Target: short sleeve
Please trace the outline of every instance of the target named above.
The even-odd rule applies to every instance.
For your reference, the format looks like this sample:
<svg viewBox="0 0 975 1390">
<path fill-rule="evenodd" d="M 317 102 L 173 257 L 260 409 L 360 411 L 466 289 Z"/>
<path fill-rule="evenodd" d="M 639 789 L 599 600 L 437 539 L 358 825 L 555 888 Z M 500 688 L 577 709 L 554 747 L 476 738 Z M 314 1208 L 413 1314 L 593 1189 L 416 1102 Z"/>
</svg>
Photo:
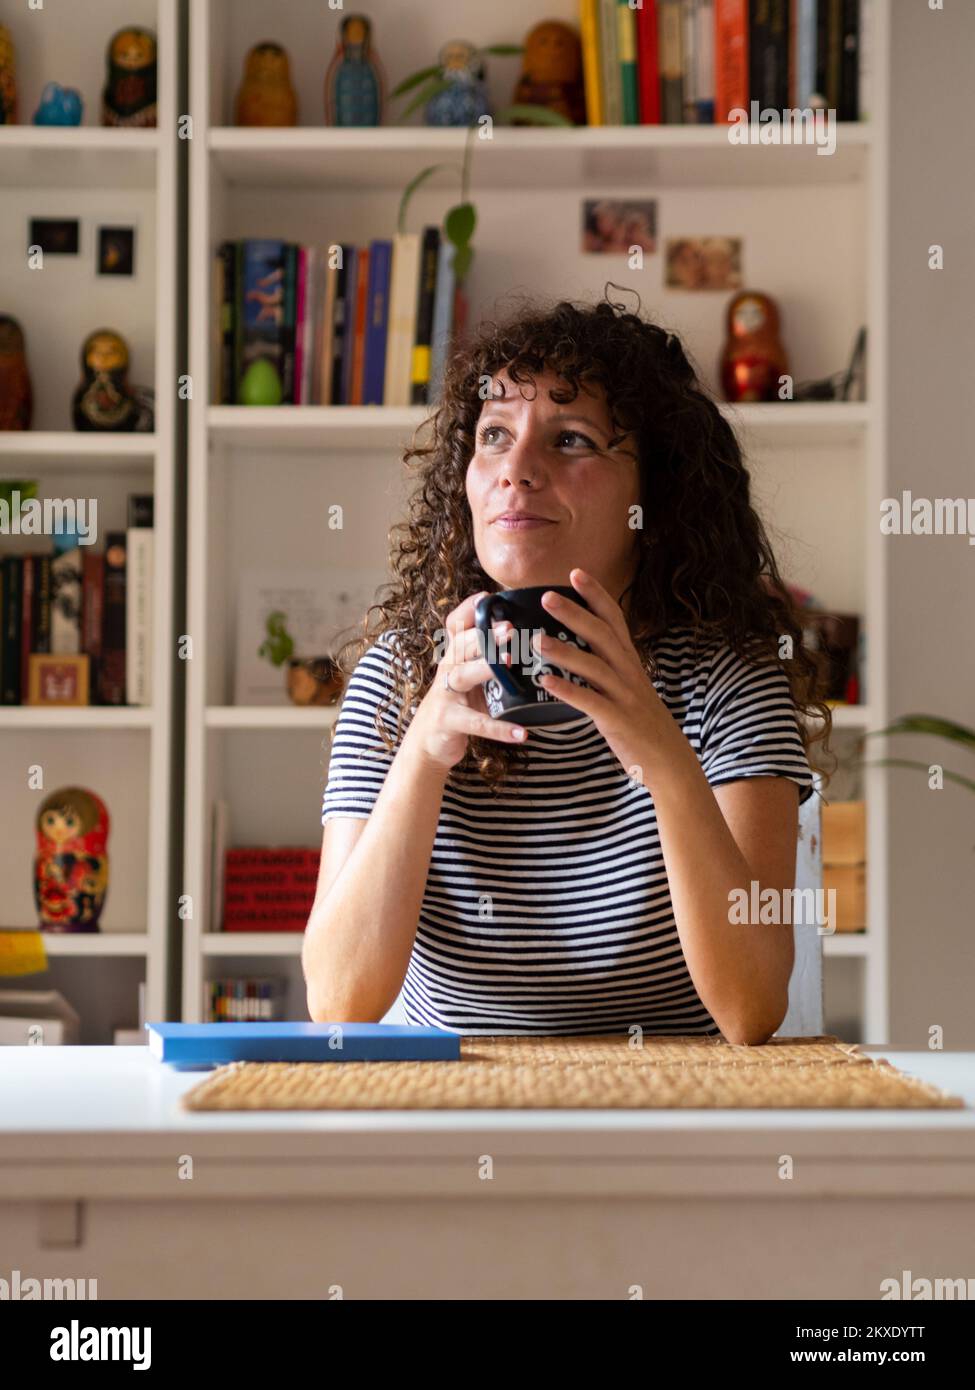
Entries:
<svg viewBox="0 0 975 1390">
<path fill-rule="evenodd" d="M 322 824 L 337 816 L 367 819 L 381 790 L 395 754 L 385 747 L 376 725 L 376 709 L 389 695 L 393 697 L 389 708 L 383 710 L 381 721 L 396 744 L 398 703 L 394 690 L 392 645 L 388 634 L 384 634 L 361 657 L 349 679 L 333 734 L 321 815 Z"/>
<path fill-rule="evenodd" d="M 800 805 L 812 795 L 814 780 L 805 749 L 787 675 L 783 667 L 767 660 L 758 665 L 745 661 L 724 644 L 716 653 L 708 676 L 701 725 L 701 765 L 711 786 L 755 776 L 784 777 L 798 784 Z"/>
</svg>

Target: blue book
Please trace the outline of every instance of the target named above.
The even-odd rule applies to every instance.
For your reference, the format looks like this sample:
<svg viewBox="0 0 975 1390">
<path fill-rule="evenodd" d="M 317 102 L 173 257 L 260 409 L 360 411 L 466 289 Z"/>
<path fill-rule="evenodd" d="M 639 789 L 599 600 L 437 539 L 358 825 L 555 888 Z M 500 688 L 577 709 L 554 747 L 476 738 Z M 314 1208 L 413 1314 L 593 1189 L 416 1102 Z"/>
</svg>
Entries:
<svg viewBox="0 0 975 1390">
<path fill-rule="evenodd" d="M 373 240 L 370 245 L 364 370 L 362 404 L 383 404 L 385 368 L 388 325 L 390 277 L 392 258 L 392 242 L 388 240 Z"/>
<path fill-rule="evenodd" d="M 371 1023 L 255 1022 L 219 1022 L 199 1024 L 177 1023 L 148 1023 L 150 1054 L 158 1060 L 184 1067 L 214 1066 L 234 1061 L 309 1061 L 458 1060 L 460 1055 L 460 1034 L 431 1027 Z"/>
</svg>

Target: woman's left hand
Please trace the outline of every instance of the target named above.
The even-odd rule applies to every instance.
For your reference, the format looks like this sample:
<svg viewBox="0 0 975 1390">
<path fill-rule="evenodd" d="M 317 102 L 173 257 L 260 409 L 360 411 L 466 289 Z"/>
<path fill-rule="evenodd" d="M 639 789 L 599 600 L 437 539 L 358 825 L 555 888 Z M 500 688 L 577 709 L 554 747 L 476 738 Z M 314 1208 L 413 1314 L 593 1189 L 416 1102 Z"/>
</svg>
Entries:
<svg viewBox="0 0 975 1390">
<path fill-rule="evenodd" d="M 551 674 L 539 678 L 541 684 L 553 696 L 589 715 L 630 778 L 646 784 L 652 769 L 682 745 L 689 748 L 677 724 L 659 696 L 632 642 L 622 609 L 596 578 L 578 567 L 570 572 L 570 582 L 589 606 L 589 610 L 552 590 L 542 597 L 542 606 L 557 620 L 588 643 L 588 652 L 571 642 L 543 635 L 532 644 L 546 662 L 578 675 L 588 683 L 588 687 Z"/>
</svg>

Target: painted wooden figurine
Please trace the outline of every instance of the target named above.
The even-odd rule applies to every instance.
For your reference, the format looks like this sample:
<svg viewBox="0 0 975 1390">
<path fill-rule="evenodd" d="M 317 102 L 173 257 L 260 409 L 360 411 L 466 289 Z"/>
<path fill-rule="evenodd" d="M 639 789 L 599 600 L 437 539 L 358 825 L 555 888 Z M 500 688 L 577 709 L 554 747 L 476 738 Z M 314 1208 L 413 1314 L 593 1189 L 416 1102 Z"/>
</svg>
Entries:
<svg viewBox="0 0 975 1390">
<path fill-rule="evenodd" d="M 147 29 L 131 26 L 117 32 L 111 40 L 107 54 L 108 73 L 103 93 L 102 126 L 157 127 L 156 89 L 157 85 L 157 50 L 155 36 Z"/>
<path fill-rule="evenodd" d="M 58 789 L 47 796 L 39 809 L 36 820 L 36 852 L 34 868 L 34 895 L 41 929 L 53 932 L 96 932 L 108 888 L 108 852 L 109 815 L 104 802 L 93 791 L 73 786 Z"/>
<path fill-rule="evenodd" d="M 385 84 L 381 65 L 371 49 L 372 26 L 369 19 L 360 15 L 349 15 L 342 22 L 337 48 L 326 74 L 325 87 L 326 120 L 329 125 L 341 127 L 369 127 L 381 125 Z"/>
<path fill-rule="evenodd" d="M 789 372 L 788 359 L 780 337 L 779 313 L 774 300 L 768 295 L 751 290 L 735 295 L 728 306 L 727 319 L 728 338 L 722 354 L 720 366 L 722 387 L 729 402 L 760 402 L 773 401 L 779 398 L 779 378 Z"/>
<path fill-rule="evenodd" d="M 31 380 L 27 363 L 23 331 L 18 321 L 10 315 L 0 315 L 0 430 L 27 430 L 31 427 L 33 399 Z"/>
<path fill-rule="evenodd" d="M 468 127 L 483 115 L 490 115 L 490 108 L 485 80 L 484 64 L 475 47 L 465 40 L 451 40 L 443 46 L 438 57 L 440 78 L 450 84 L 446 89 L 435 94 L 425 106 L 426 125 L 437 127 Z"/>
<path fill-rule="evenodd" d="M 77 89 L 63 87 L 56 82 L 49 82 L 44 87 L 40 102 L 33 118 L 33 124 L 40 126 L 77 126 L 81 124 L 83 109 L 83 100 Z"/>
<path fill-rule="evenodd" d="M 582 56 L 580 39 L 574 29 L 559 21 L 544 21 L 533 28 L 526 38 L 523 56 L 523 71 L 515 89 L 514 103 L 540 105 L 560 114 L 579 126 L 587 123 L 582 70 Z"/>
<path fill-rule="evenodd" d="M 139 413 L 144 408 L 128 385 L 129 352 L 124 339 L 114 330 L 103 328 L 90 333 L 83 344 L 81 355 L 83 378 L 73 397 L 72 408 L 74 427 L 80 431 L 128 432 L 144 429 Z"/>
<path fill-rule="evenodd" d="M 13 41 L 10 32 L 6 26 L 0 24 L 0 125 L 16 124 L 18 119 L 18 108 L 15 51 Z"/>
<path fill-rule="evenodd" d="M 235 122 L 237 126 L 264 127 L 279 127 L 296 126 L 298 119 L 297 96 L 291 78 L 289 58 L 285 50 L 277 43 L 264 41 L 251 48 L 246 58 L 243 78 L 236 97 Z"/>
</svg>

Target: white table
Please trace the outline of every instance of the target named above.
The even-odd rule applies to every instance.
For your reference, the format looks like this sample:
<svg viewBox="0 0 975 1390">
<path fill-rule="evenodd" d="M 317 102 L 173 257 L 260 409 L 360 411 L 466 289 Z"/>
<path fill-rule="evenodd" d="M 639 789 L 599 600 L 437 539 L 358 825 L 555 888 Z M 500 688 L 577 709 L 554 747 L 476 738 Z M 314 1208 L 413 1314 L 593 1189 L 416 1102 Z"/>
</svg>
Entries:
<svg viewBox="0 0 975 1390">
<path fill-rule="evenodd" d="M 189 1113 L 177 1100 L 203 1073 L 177 1072 L 152 1060 L 144 1047 L 0 1048 L 0 1277 L 96 1278 L 99 1298 L 327 1298 L 564 1298 L 654 1298 L 878 1299 L 885 1277 L 975 1278 L 975 1054 L 866 1049 L 966 1099 L 964 1111 L 542 1111 L 262 1113 Z M 781 1177 L 788 1155 L 794 1176 Z"/>
</svg>

